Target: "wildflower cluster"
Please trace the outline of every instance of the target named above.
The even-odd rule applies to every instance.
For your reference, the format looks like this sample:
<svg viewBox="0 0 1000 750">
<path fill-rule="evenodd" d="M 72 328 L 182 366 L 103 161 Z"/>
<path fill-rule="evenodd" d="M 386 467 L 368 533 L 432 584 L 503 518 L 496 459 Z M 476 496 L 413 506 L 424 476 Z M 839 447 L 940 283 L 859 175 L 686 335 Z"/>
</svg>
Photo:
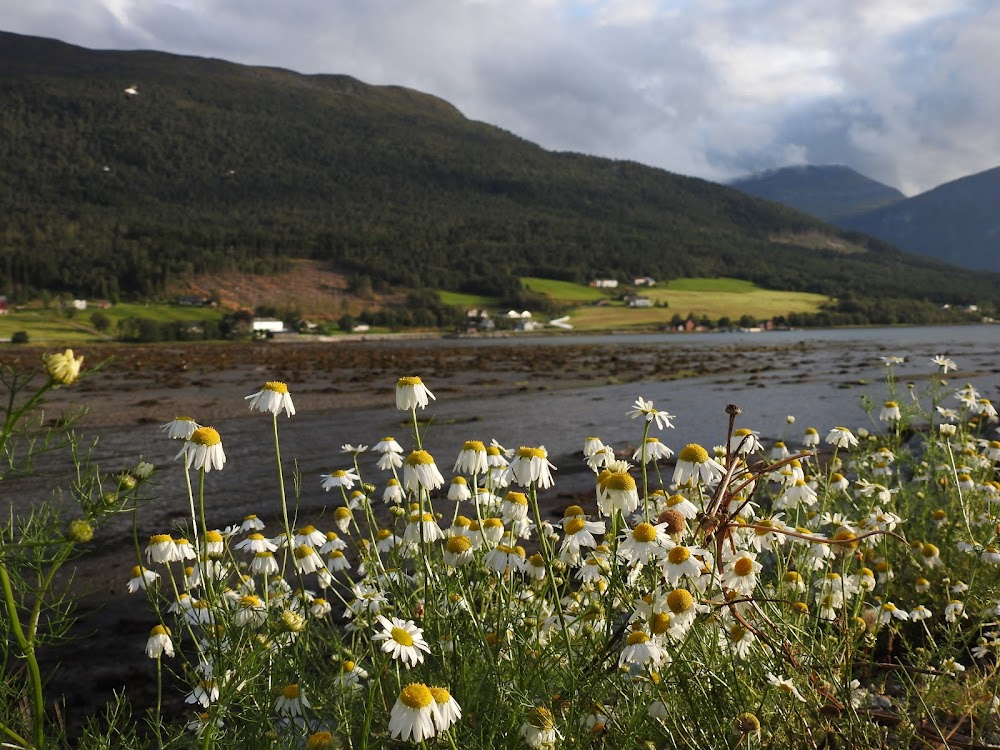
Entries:
<svg viewBox="0 0 1000 750">
<path fill-rule="evenodd" d="M 946 743 L 961 731 L 967 744 L 989 744 L 998 732 L 995 667 L 1000 640 L 1000 450 L 995 409 L 970 384 L 952 392 L 936 378 L 925 393 L 900 396 L 892 379 L 869 428 L 834 425 L 772 440 L 739 423 L 742 411 L 731 404 L 720 446 L 672 443 L 673 417 L 642 397 L 623 416 L 637 420 L 636 444 L 614 447 L 594 436 L 584 439 L 579 463 L 592 473 L 592 488 L 568 501 L 552 494 L 559 474 L 546 449 L 527 441 L 514 449 L 472 435 L 443 463 L 423 447 L 416 414 L 434 398 L 419 377 L 399 379 L 394 403 L 413 420 L 412 440 L 375 439 L 370 477 L 363 444 L 342 446 L 342 463 L 313 480 L 334 507 L 312 519 L 297 518 L 298 497 L 286 501 L 277 440 L 277 416 L 296 414 L 286 385 L 271 382 L 248 400 L 274 423 L 281 508 L 214 527 L 206 522 L 206 475 L 227 465 L 220 434 L 185 417 L 163 426 L 166 435 L 186 441 L 177 458 L 199 478 L 185 526 L 150 536 L 127 587 L 148 593 L 157 613 L 145 650 L 159 665 L 166 658 L 188 684 L 189 728 L 205 746 L 381 747 L 390 742 L 532 747 L 751 746 L 808 746 L 816 736 L 847 747 Z M 953 361 L 935 357 L 939 375 L 956 369 Z"/>
</svg>

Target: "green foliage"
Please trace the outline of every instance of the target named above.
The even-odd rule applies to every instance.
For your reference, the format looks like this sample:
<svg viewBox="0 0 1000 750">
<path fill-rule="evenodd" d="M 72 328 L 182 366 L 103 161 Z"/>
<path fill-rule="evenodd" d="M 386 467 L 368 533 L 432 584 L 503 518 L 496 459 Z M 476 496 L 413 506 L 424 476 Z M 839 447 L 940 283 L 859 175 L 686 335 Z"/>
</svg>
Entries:
<svg viewBox="0 0 1000 750">
<path fill-rule="evenodd" d="M 671 279 L 666 285 L 667 289 L 673 291 L 723 292 L 738 293 L 748 293 L 760 289 L 756 284 L 742 279 L 730 278 L 684 278 L 680 279 Z"/>
<path fill-rule="evenodd" d="M 905 255 L 882 243 L 836 229 L 783 207 L 752 199 L 733 189 L 632 163 L 547 151 L 497 128 L 468 120 L 442 100 L 402 88 L 368 86 L 345 76 L 304 76 L 284 71 L 154 53 L 88 51 L 48 41 L 2 33 L 0 40 L 0 195 L 5 223 L 0 234 L 1 286 L 21 294 L 47 289 L 109 299 L 153 297 L 172 281 L 202 272 L 233 270 L 266 273 L 282 270 L 294 256 L 321 259 L 354 277 L 357 291 L 394 287 L 446 289 L 514 302 L 521 293 L 517 277 L 532 276 L 582 283 L 593 277 L 738 277 L 768 288 L 806 291 L 836 297 L 847 289 L 864 298 L 894 297 L 993 306 L 998 294 L 997 276 L 962 271 Z M 799 247 L 787 237 L 818 235 L 865 249 L 849 257 L 830 248 Z M 394 311 L 391 317 L 428 320 L 436 314 Z M 121 93 L 131 83 L 139 83 L 138 97 Z"/>
</svg>

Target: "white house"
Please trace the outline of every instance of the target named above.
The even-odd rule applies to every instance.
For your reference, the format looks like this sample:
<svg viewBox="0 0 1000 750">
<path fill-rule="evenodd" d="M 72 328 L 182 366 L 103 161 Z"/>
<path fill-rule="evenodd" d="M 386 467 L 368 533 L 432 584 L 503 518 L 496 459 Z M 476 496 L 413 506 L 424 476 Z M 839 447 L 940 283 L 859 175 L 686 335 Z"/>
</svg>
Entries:
<svg viewBox="0 0 1000 750">
<path fill-rule="evenodd" d="M 600 288 L 617 288 L 619 284 L 618 280 L 614 279 L 594 279 L 589 282 L 589 287 Z"/>
<path fill-rule="evenodd" d="M 283 321 L 274 319 L 254 319 L 252 325 L 255 332 L 257 331 L 275 333 L 283 332 L 285 328 Z"/>
</svg>

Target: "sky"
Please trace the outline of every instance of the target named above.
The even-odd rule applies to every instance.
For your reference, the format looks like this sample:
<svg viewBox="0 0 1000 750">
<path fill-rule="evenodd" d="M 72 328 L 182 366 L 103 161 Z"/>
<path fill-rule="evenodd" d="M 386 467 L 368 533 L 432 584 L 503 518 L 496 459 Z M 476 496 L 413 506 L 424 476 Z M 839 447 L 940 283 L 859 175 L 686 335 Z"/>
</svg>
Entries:
<svg viewBox="0 0 1000 750">
<path fill-rule="evenodd" d="M 674 172 L 719 181 L 796 164 L 843 164 L 911 195 L 1000 164 L 1000 3 L 991 0 L 0 0 L 0 29 L 48 37 L 95 49 L 151 49 L 287 68 L 298 72 L 348 74 L 368 83 L 407 86 L 448 100 L 470 118 L 493 124 L 547 148 L 636 161 Z"/>
</svg>

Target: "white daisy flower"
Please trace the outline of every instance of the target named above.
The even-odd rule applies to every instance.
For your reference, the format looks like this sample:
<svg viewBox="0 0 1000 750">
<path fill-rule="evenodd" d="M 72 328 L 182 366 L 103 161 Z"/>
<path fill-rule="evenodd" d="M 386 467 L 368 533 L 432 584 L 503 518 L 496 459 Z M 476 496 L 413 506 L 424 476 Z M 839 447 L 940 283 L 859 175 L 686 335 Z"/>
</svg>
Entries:
<svg viewBox="0 0 1000 750">
<path fill-rule="evenodd" d="M 275 712 L 282 716 L 293 717 L 301 716 L 304 708 L 310 708 L 311 706 L 304 693 L 297 684 L 292 683 L 285 686 L 275 702 L 274 706 Z"/>
<path fill-rule="evenodd" d="M 901 420 L 901 415 L 899 405 L 896 401 L 885 401 L 878 417 L 880 421 L 897 422 Z"/>
<path fill-rule="evenodd" d="M 405 742 L 411 740 L 416 743 L 420 743 L 436 734 L 434 721 L 436 714 L 434 696 L 425 684 L 419 683 L 411 683 L 404 687 L 391 710 L 388 728 L 391 737 Z"/>
<path fill-rule="evenodd" d="M 729 442 L 729 447 L 730 451 L 739 455 L 743 456 L 761 451 L 762 447 L 759 437 L 759 433 L 745 428 L 739 428 L 734 431 Z"/>
<path fill-rule="evenodd" d="M 849 449 L 858 445 L 858 440 L 847 427 L 837 426 L 830 430 L 825 439 L 825 442 L 838 448 Z"/>
<path fill-rule="evenodd" d="M 185 702 L 193 704 L 197 703 L 207 708 L 219 698 L 219 689 L 215 681 L 211 679 L 205 679 L 200 681 L 190 693 L 185 698 Z"/>
<path fill-rule="evenodd" d="M 181 450 L 174 459 L 185 456 L 185 465 L 187 469 L 204 470 L 206 473 L 214 469 L 221 470 L 226 462 L 226 457 L 218 431 L 210 427 L 198 427 L 190 436 Z"/>
<path fill-rule="evenodd" d="M 790 679 L 781 676 L 777 676 L 770 672 L 767 672 L 766 676 L 768 683 L 793 696 L 798 700 L 802 702 L 806 702 L 806 700 L 794 685 Z"/>
<path fill-rule="evenodd" d="M 302 544 L 295 547 L 293 551 L 293 561 L 297 571 L 304 575 L 315 572 L 325 567 L 322 559 L 312 546 Z"/>
<path fill-rule="evenodd" d="M 642 446 L 636 449 L 632 456 L 633 460 L 643 463 L 648 463 L 651 461 L 666 460 L 673 456 L 673 451 L 656 437 L 647 437 L 644 441 Z"/>
<path fill-rule="evenodd" d="M 329 473 L 321 476 L 322 481 L 321 486 L 324 490 L 329 491 L 334 488 L 341 487 L 347 490 L 353 488 L 355 482 L 360 482 L 360 478 L 354 469 L 349 469 L 345 470 L 335 470 Z"/>
<path fill-rule="evenodd" d="M 441 687 L 428 687 L 434 699 L 434 725 L 438 731 L 445 731 L 461 718 L 462 714 L 461 708 L 448 689 Z"/>
<path fill-rule="evenodd" d="M 696 483 L 700 482 L 707 485 L 712 485 L 718 482 L 725 472 L 724 467 L 711 457 L 702 446 L 695 444 L 688 444 L 679 453 L 673 476 L 673 482 L 679 486 L 685 485 L 692 480 Z"/>
<path fill-rule="evenodd" d="M 188 440 L 191 436 L 200 426 L 193 418 L 185 416 L 178 416 L 171 421 L 161 426 L 161 430 L 166 432 L 168 438 L 173 439 L 177 439 Z"/>
<path fill-rule="evenodd" d="M 383 437 L 383 438 L 373 446 L 373 451 L 382 454 L 389 453 L 402 454 L 404 450 L 394 437 L 390 436 Z"/>
<path fill-rule="evenodd" d="M 931 359 L 932 363 L 940 368 L 942 374 L 946 374 L 951 370 L 958 370 L 957 365 L 953 359 L 943 355 L 937 355 Z"/>
<path fill-rule="evenodd" d="M 259 391 L 244 398 L 249 401 L 249 408 L 277 415 L 283 410 L 289 417 L 296 413 L 292 400 L 285 383 L 276 381 L 267 381 L 260 392 Z"/>
<path fill-rule="evenodd" d="M 464 443 L 462 449 L 459 454 L 453 469 L 454 472 L 472 475 L 480 475 L 486 473 L 488 468 L 486 448 L 482 441 L 472 440 Z"/>
<path fill-rule="evenodd" d="M 405 459 L 403 469 L 403 485 L 406 490 L 416 492 L 422 487 L 426 490 L 436 490 L 444 485 L 444 479 L 437 467 L 431 454 L 424 450 L 415 450 Z"/>
<path fill-rule="evenodd" d="M 672 428 L 674 424 L 670 423 L 674 416 L 666 412 L 656 410 L 653 405 L 653 401 L 647 401 L 640 397 L 634 402 L 632 410 L 626 414 L 633 419 L 642 419 L 647 422 L 655 422 L 659 429 Z"/>
<path fill-rule="evenodd" d="M 510 463 L 505 472 L 508 477 L 512 477 L 521 487 L 526 487 L 534 483 L 540 489 L 545 489 L 555 484 L 550 471 L 557 468 L 548 461 L 548 455 L 544 446 L 534 447 L 520 446 L 516 452 L 514 458 Z"/>
<path fill-rule="evenodd" d="M 162 625 L 156 625 L 151 631 L 146 646 L 145 652 L 147 656 L 152 659 L 158 659 L 164 654 L 169 657 L 174 657 L 174 651 L 169 628 Z"/>
<path fill-rule="evenodd" d="M 642 631 L 637 630 L 629 633 L 625 640 L 625 644 L 619 657 L 619 666 L 626 664 L 655 667 L 667 660 L 668 654 L 659 644 Z"/>
<path fill-rule="evenodd" d="M 128 592 L 133 593 L 139 590 L 146 590 L 150 584 L 154 582 L 160 577 L 158 573 L 137 565 L 132 568 L 127 586 Z"/>
<path fill-rule="evenodd" d="M 435 396 L 425 386 L 420 377 L 402 377 L 397 380 L 395 392 L 396 407 L 400 410 L 409 411 L 418 407 L 422 409 L 426 407 L 430 400 L 434 400 Z"/>
<path fill-rule="evenodd" d="M 757 583 L 757 576 L 762 566 L 756 559 L 756 553 L 745 551 L 734 552 L 727 550 L 723 556 L 724 565 L 722 575 L 722 585 L 727 589 L 742 595 L 751 595 L 756 587 Z"/>
<path fill-rule="evenodd" d="M 611 516 L 616 509 L 625 515 L 631 514 L 638 506 L 640 500 L 635 479 L 625 471 L 611 471 L 605 470 L 598 476 L 597 489 L 597 504 L 601 513 L 606 516 Z"/>
<path fill-rule="evenodd" d="M 620 539 L 617 554 L 624 562 L 646 564 L 652 560 L 657 561 L 666 553 L 666 546 L 672 543 L 664 529 L 666 524 L 652 524 L 643 522 L 638 524 L 630 531 L 626 530 Z"/>
<path fill-rule="evenodd" d="M 376 618 L 383 631 L 372 635 L 372 641 L 382 641 L 381 649 L 386 653 L 390 654 L 392 658 L 403 662 L 406 666 L 415 666 L 423 662 L 425 653 L 430 653 L 430 649 L 423 637 L 423 630 L 415 625 L 412 620 L 403 620 L 392 616 L 391 620 L 379 614 Z"/>
<path fill-rule="evenodd" d="M 259 574 L 272 576 L 279 572 L 279 567 L 272 551 L 265 550 L 254 553 L 254 557 L 250 564 L 250 572 L 253 574 Z"/>
<path fill-rule="evenodd" d="M 534 707 L 528 713 L 526 720 L 520 727 L 520 733 L 528 746 L 534 750 L 551 750 L 562 736 L 560 732 L 556 729 L 554 719 L 550 710 L 544 707 Z"/>
<path fill-rule="evenodd" d="M 237 551 L 247 549 L 249 552 L 256 553 L 264 551 L 273 552 L 277 550 L 276 544 L 259 533 L 255 532 L 250 534 L 243 540 L 234 545 L 233 549 Z"/>
<path fill-rule="evenodd" d="M 462 476 L 454 476 L 449 486 L 448 495 L 448 499 L 455 502 L 462 502 L 470 500 L 472 496 L 471 490 L 469 489 L 467 480 Z"/>
</svg>

